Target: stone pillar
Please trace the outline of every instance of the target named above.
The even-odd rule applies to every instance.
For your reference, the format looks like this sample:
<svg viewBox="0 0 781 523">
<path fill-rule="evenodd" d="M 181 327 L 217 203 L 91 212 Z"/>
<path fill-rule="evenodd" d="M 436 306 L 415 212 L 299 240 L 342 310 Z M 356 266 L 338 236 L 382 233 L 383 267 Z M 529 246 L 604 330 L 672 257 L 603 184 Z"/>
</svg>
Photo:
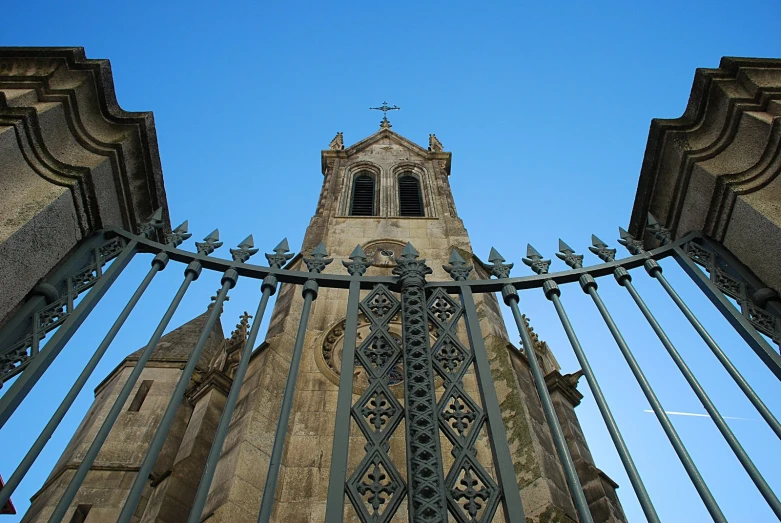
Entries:
<svg viewBox="0 0 781 523">
<path fill-rule="evenodd" d="M 649 211 L 678 238 L 692 231 L 701 231 L 727 248 L 763 282 L 777 291 L 781 290 L 781 272 L 778 268 L 777 253 L 781 251 L 781 153 L 781 59 L 730 58 L 725 56 L 717 69 L 697 69 L 687 108 L 681 118 L 652 120 L 630 224 L 629 232 L 641 239 L 645 233 L 646 247 L 655 246 L 653 238 L 645 232 L 646 216 Z"/>
<path fill-rule="evenodd" d="M 106 60 L 86 59 L 83 48 L 40 48 L 0 47 L 0 187 L 0 290 L 0 328 L 7 321 L 8 315 L 18 307 L 38 281 L 45 277 L 81 240 L 95 231 L 113 226 L 136 232 L 139 225 L 158 208 L 162 208 L 166 230 L 171 230 L 152 113 L 128 113 L 119 107 L 115 98 L 110 63 Z"/>
</svg>

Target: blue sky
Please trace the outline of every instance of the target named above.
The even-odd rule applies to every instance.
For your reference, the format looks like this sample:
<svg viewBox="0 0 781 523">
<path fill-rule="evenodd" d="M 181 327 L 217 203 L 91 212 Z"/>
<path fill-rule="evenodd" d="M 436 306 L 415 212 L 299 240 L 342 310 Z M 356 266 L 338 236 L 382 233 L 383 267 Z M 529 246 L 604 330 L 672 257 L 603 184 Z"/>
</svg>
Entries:
<svg viewBox="0 0 781 523">
<path fill-rule="evenodd" d="M 425 147 L 428 134 L 435 132 L 453 158 L 451 182 L 458 211 L 470 233 L 475 252 L 485 258 L 492 245 L 516 265 L 515 275 L 528 273 L 520 261 L 528 241 L 545 255 L 553 256 L 559 236 L 582 254 L 592 233 L 616 247 L 617 226 L 627 226 L 651 118 L 675 118 L 684 111 L 696 67 L 717 67 L 721 56 L 779 56 L 781 52 L 781 5 L 772 2 L 688 2 L 422 3 L 320 3 L 217 4 L 201 2 L 66 3 L 14 2 L 4 8 L 0 45 L 84 46 L 88 57 L 111 59 L 118 102 L 127 111 L 153 110 L 172 221 L 190 220 L 191 231 L 201 238 L 218 226 L 228 249 L 253 232 L 258 247 L 267 251 L 286 235 L 295 250 L 314 211 L 321 183 L 319 151 L 341 130 L 348 146 L 376 131 L 381 114 L 366 109 L 386 100 L 403 108 L 391 114 L 394 130 Z M 575 288 L 565 288 L 562 296 L 664 522 L 709 520 L 669 446 L 588 297 Z M 636 285 L 725 415 L 749 419 L 729 422 L 773 487 L 781 487 L 779 444 L 656 284 L 636 274 Z M 7 478 L 54 406 L 44 398 L 63 394 L 120 309 L 149 265 L 141 256 L 120 279 L 33 397 L 0 435 L 6 453 L 0 471 Z M 708 418 L 673 416 L 675 424 L 730 521 L 767 521 L 773 517 Z M 162 273 L 89 384 L 14 500 L 23 509 L 50 469 L 89 404 L 93 387 L 126 354 L 144 344 L 182 275 L 179 266 Z M 624 290 L 606 280 L 600 288 L 668 411 L 704 413 Z M 778 384 L 676 267 L 666 262 L 665 270 L 777 414 L 781 415 Z M 644 520 L 583 380 L 584 403 L 578 410 L 598 466 L 621 485 L 619 494 L 631 521 Z M 553 311 L 540 292 L 526 292 L 521 303 L 542 338 L 549 342 L 566 373 L 578 367 Z M 172 327 L 201 312 L 218 284 L 218 275 L 203 275 L 172 322 Z M 243 309 L 254 310 L 258 284 L 243 281 L 226 308 L 223 324 L 227 332 Z M 554 258 L 552 271 L 566 268 Z"/>
</svg>

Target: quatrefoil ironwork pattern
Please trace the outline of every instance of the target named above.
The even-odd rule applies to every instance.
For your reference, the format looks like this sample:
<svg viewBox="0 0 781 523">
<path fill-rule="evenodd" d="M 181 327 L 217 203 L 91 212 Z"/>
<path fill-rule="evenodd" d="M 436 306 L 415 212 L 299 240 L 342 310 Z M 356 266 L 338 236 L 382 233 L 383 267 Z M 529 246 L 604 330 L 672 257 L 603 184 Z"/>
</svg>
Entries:
<svg viewBox="0 0 781 523">
<path fill-rule="evenodd" d="M 757 331 L 767 336 L 777 344 L 781 345 L 781 319 L 754 303 L 752 297 L 758 289 L 752 289 L 749 284 L 737 270 L 731 269 L 728 261 L 724 260 L 716 250 L 712 250 L 692 239 L 683 245 L 683 250 L 692 260 L 705 269 L 709 276 L 712 283 L 724 294 L 736 302 L 741 313 Z"/>
<path fill-rule="evenodd" d="M 475 354 L 459 340 L 457 333 L 458 322 L 464 313 L 461 304 L 440 288 L 434 291 L 428 301 L 429 320 L 439 326 L 437 339 L 432 349 L 434 367 L 444 381 L 445 390 L 440 398 L 437 415 L 440 428 L 453 445 L 452 454 L 456 460 L 445 478 L 446 496 L 450 513 L 459 523 L 480 523 L 491 521 L 498 507 L 500 496 L 500 489 L 476 458 L 477 452 L 475 445 L 486 418 L 482 409 L 464 388 L 464 377 L 473 364 Z M 443 310 L 447 311 L 446 315 L 441 314 Z"/>
<path fill-rule="evenodd" d="M 61 282 L 63 290 L 58 298 L 34 313 L 28 332 L 0 354 L 0 384 L 20 373 L 38 353 L 40 343 L 49 333 L 63 324 L 77 306 L 76 299 L 96 284 L 103 275 L 103 268 L 121 253 L 128 240 L 118 236 L 108 240 L 93 250 L 89 260 L 82 266 Z"/>
<path fill-rule="evenodd" d="M 406 485 L 388 455 L 390 438 L 403 417 L 404 409 L 389 388 L 398 378 L 398 368 L 402 353 L 400 341 L 389 331 L 389 323 L 398 312 L 400 305 L 399 300 L 382 284 L 376 286 L 358 306 L 370 323 L 371 332 L 356 350 L 356 363 L 367 370 L 369 384 L 366 390 L 352 407 L 351 413 L 367 442 L 365 446 L 366 454 L 360 464 L 347 481 L 346 489 L 349 498 L 361 522 L 384 523 L 392 520 L 406 492 Z"/>
<path fill-rule="evenodd" d="M 398 471 L 392 466 L 385 450 L 381 448 L 377 448 L 365 456 L 348 482 L 347 493 L 361 521 L 365 523 L 384 523 L 392 521 L 404 496 L 406 487 Z"/>
</svg>

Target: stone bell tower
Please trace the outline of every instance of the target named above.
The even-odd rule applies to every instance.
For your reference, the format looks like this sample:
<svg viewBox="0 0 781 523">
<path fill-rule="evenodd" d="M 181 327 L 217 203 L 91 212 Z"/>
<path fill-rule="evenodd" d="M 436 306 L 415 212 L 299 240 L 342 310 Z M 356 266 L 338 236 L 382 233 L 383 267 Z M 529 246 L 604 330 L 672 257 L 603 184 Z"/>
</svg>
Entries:
<svg viewBox="0 0 781 523">
<path fill-rule="evenodd" d="M 454 249 L 476 268 L 478 278 L 490 278 L 472 251 L 467 231 L 457 213 L 449 182 L 452 158 L 433 133 L 427 150 L 393 131 L 384 117 L 378 132 L 346 148 L 339 132 L 321 155 L 323 183 L 316 211 L 306 232 L 301 251 L 306 257 L 322 242 L 333 259 L 347 259 L 358 244 L 372 262 L 366 276 L 389 276 L 407 242 L 411 242 L 433 270 L 427 281 L 451 279 L 443 269 Z M 272 522 L 322 522 L 325 516 L 347 301 L 345 289 L 321 288 L 311 311 L 276 490 Z M 266 340 L 253 354 L 203 514 L 204 522 L 256 522 L 266 480 L 266 475 L 303 301 L 299 289 L 284 284 L 278 295 Z M 524 356 L 510 341 L 494 295 L 476 296 L 478 314 L 510 447 L 514 469 L 527 517 L 534 521 L 577 521 L 577 517 Z M 576 389 L 577 376 L 560 376 L 557 363 L 544 342 L 535 339 L 537 356 L 543 367 L 596 521 L 624 521 L 624 516 L 615 494 L 616 485 L 595 467 L 573 410 L 582 397 Z M 388 456 L 398 470 L 386 476 L 406 477 L 405 431 L 398 428 L 388 440 Z M 351 423 L 347 477 L 354 474 L 366 452 L 366 440 L 353 419 Z M 392 521 L 407 521 L 406 498 L 393 507 L 392 495 L 386 492 L 374 514 L 393 509 Z M 387 384 L 401 405 L 404 401 L 403 373 L 400 364 L 388 370 Z M 352 403 L 367 389 L 367 368 L 356 366 Z M 479 399 L 473 370 L 463 375 L 464 393 Z M 362 312 L 358 327 L 358 345 L 370 335 L 373 328 Z M 353 503 L 376 503 L 382 494 L 375 498 L 358 488 L 353 495 Z M 491 456 L 486 435 L 482 433 L 474 445 L 479 456 Z M 389 337 L 401 341 L 400 319 L 394 317 L 387 325 Z M 345 503 L 345 521 L 361 521 L 350 502 Z M 299 254 L 286 267 L 293 270 L 306 270 Z M 444 467 L 454 461 L 442 436 Z M 323 272 L 343 272 L 341 265 L 333 262 Z M 436 381 L 438 399 L 442 394 L 442 380 Z M 501 509 L 492 520 L 503 521 Z"/>
</svg>

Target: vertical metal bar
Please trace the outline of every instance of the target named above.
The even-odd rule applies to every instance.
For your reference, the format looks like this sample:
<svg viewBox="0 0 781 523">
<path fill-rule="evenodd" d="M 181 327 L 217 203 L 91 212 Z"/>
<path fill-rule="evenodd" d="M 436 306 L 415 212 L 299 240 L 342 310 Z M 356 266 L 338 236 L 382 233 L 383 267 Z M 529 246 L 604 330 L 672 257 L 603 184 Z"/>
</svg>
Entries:
<svg viewBox="0 0 781 523">
<path fill-rule="evenodd" d="M 631 282 L 631 276 L 624 270 L 620 275 L 617 270 L 616 277 L 619 284 L 625 287 L 673 360 L 732 450 L 777 517 L 781 520 L 781 503 L 773 493 L 770 487 L 729 428 L 713 403 L 672 343 Z M 653 259 L 645 263 L 651 266 L 658 265 Z"/>
<path fill-rule="evenodd" d="M 612 335 L 656 416 L 688 475 L 714 521 L 721 523 L 727 521 L 716 501 L 703 479 L 658 399 L 611 316 L 596 290 L 597 286 L 596 281 L 589 275 L 583 275 L 580 280 L 580 284 L 584 291 L 590 295 Z M 626 271 L 622 268 L 617 268 L 615 272 Z"/>
<path fill-rule="evenodd" d="M 130 240 L 106 272 L 91 289 L 77 307 L 58 329 L 44 348 L 30 363 L 5 394 L 0 399 L 0 428 L 4 425 L 32 388 L 48 368 L 92 310 L 111 286 L 136 253 L 137 240 Z M 100 263 L 99 258 L 96 263 Z"/>
<path fill-rule="evenodd" d="M 260 301 L 234 377 L 210 450 L 194 501 L 189 514 L 188 523 L 198 523 L 206 503 L 209 490 L 224 443 L 232 417 L 244 379 L 269 298 L 276 292 L 277 280 L 273 275 L 268 275 L 261 284 L 262 296 Z"/>
<path fill-rule="evenodd" d="M 677 245 L 674 249 L 674 258 L 729 322 L 777 378 L 781 380 L 781 357 L 756 330 L 748 321 L 698 267 L 695 262 Z"/>
<path fill-rule="evenodd" d="M 626 444 L 622 436 L 595 375 L 560 300 L 560 290 L 554 281 L 550 280 L 544 283 L 545 295 L 553 304 L 594 397 L 603 419 L 636 494 L 639 502 L 648 521 L 652 523 L 660 523 L 659 517 L 636 467 Z"/>
<path fill-rule="evenodd" d="M 480 395 L 488 420 L 488 430 L 494 462 L 496 465 L 497 479 L 503 495 L 504 520 L 509 523 L 522 523 L 526 521 L 525 512 L 522 503 L 513 463 L 509 448 L 503 420 L 492 378 L 490 365 L 480 327 L 471 287 L 465 285 L 461 287 L 460 295 L 465 314 L 468 338 L 475 357 L 475 367 Z"/>
<path fill-rule="evenodd" d="M 291 412 L 297 377 L 306 336 L 306 330 L 309 320 L 311 305 L 317 294 L 316 283 L 309 279 L 303 289 L 304 301 L 291 359 L 289 371 L 283 395 L 279 418 L 276 430 L 260 509 L 257 522 L 266 523 L 270 520 L 277 483 L 283 450 Z M 314 288 L 307 285 L 314 284 Z"/>
<path fill-rule="evenodd" d="M 192 351 L 173 392 L 165 411 L 130 490 L 128 497 L 118 518 L 118 523 L 129 523 L 134 513 L 152 469 L 163 446 L 181 403 L 193 373 L 214 325 L 221 313 L 223 304 L 229 290 L 234 287 L 238 279 L 238 273 L 234 268 L 226 270 L 221 280 L 222 285 L 207 321 L 195 346 Z"/>
<path fill-rule="evenodd" d="M 168 261 L 168 256 L 164 253 L 160 253 L 153 259 L 151 268 L 114 323 L 59 406 L 30 449 L 0 492 L 0 507 L 5 504 L 23 479 L 49 440 L 68 411 L 128 317 L 156 274 L 165 267 Z"/>
<path fill-rule="evenodd" d="M 593 523 L 593 519 L 563 433 L 559 422 L 537 358 L 532 340 L 518 307 L 519 297 L 515 288 L 507 284 L 503 289 L 502 294 L 504 301 L 511 309 L 518 329 L 521 336 L 523 345 L 534 381 L 554 442 L 578 515 L 582 523 Z"/>
<path fill-rule="evenodd" d="M 349 287 L 347 311 L 343 344 L 334 434 L 329 478 L 328 493 L 325 518 L 325 523 L 342 523 L 343 519 L 345 488 L 347 473 L 350 427 L 350 414 L 352 405 L 356 342 L 357 338 L 358 312 L 360 297 L 360 282 L 357 278 L 353 278 Z"/>
<path fill-rule="evenodd" d="M 649 274 L 656 279 L 665 290 L 697 332 L 702 338 L 741 390 L 779 438 L 781 438 L 781 425 L 762 401 L 746 380 L 684 302 L 670 284 L 662 273 L 661 268 L 657 265 L 658 269 L 649 270 Z"/>
<path fill-rule="evenodd" d="M 185 278 L 137 362 L 106 417 L 69 484 L 62 496 L 50 518 L 48 523 L 60 523 L 72 502 L 120 413 L 132 390 L 167 326 L 182 300 L 189 286 L 200 274 L 202 268 L 199 262 L 191 262 L 185 270 Z"/>
</svg>

